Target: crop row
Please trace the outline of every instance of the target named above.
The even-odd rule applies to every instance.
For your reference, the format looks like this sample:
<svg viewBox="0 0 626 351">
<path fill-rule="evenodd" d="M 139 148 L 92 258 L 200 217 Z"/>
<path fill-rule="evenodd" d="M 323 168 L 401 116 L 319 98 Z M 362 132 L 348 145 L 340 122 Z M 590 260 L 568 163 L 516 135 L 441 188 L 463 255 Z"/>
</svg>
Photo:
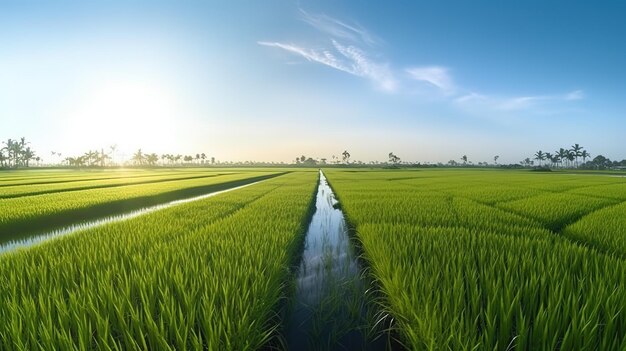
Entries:
<svg viewBox="0 0 626 351">
<path fill-rule="evenodd" d="M 4 172 L 0 178 L 0 187 L 16 185 L 47 184 L 88 180 L 99 180 L 121 178 L 130 178 L 181 173 L 187 173 L 190 171 L 158 170 L 125 170 L 108 170 L 86 171 L 82 170 L 60 171 L 53 171 L 31 170 Z"/>
<path fill-rule="evenodd" d="M 162 175 L 135 177 L 128 177 L 99 180 L 80 180 L 69 182 L 62 182 L 43 184 L 37 184 L 19 185 L 0 187 L 0 199 L 5 198 L 9 198 L 61 192 L 112 187 L 125 185 L 155 183 L 169 181 L 192 179 L 215 176 L 223 174 L 230 174 L 225 172 L 211 172 L 199 173 L 178 173 Z"/>
<path fill-rule="evenodd" d="M 247 183 L 276 175 L 271 173 L 261 172 L 248 172 L 243 174 L 223 175 L 223 176 L 147 184 L 121 186 L 112 188 L 94 189 L 13 198 L 0 200 L 0 231 L 3 235 L 1 240 L 6 240 L 12 235 L 73 223 L 78 220 L 82 220 L 126 211 L 163 202 L 223 189 Z"/>
<path fill-rule="evenodd" d="M 7 350 L 95 349 L 114 350 L 252 350 L 266 344 L 274 334 L 277 322 L 274 318 L 288 274 L 288 268 L 307 223 L 315 186 L 316 173 L 308 172 L 280 176 L 246 188 L 163 210 L 137 218 L 92 229 L 54 240 L 43 245 L 0 256 L 0 349 Z"/>
</svg>

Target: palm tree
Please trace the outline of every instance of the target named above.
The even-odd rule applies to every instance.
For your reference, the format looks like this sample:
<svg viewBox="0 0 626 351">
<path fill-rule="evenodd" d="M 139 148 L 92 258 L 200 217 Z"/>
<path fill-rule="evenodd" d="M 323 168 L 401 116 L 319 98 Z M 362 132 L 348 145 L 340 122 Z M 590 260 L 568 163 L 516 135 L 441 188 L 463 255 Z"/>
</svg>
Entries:
<svg viewBox="0 0 626 351">
<path fill-rule="evenodd" d="M 6 161 L 7 167 L 11 167 L 12 156 L 13 140 L 11 139 L 9 139 L 5 142 L 2 143 L 5 145 L 2 149 L 0 149 L 1 152 L 3 150 L 7 152 L 6 156 L 3 155 Z"/>
<path fill-rule="evenodd" d="M 349 163 L 349 160 L 351 156 L 349 152 L 347 150 L 343 150 L 345 151 L 342 153 L 344 163 Z"/>
<path fill-rule="evenodd" d="M 202 161 L 203 165 L 204 164 L 207 157 L 205 153 L 201 153 L 201 156 L 200 154 Z"/>
<path fill-rule="evenodd" d="M 5 162 L 6 162 L 8 158 L 5 155 L 2 149 L 0 149 L 0 167 L 3 168 L 5 167 Z"/>
<path fill-rule="evenodd" d="M 556 153 L 557 153 L 559 160 L 559 162 L 561 163 L 561 167 L 562 169 L 562 164 L 563 160 L 567 160 L 568 158 L 568 152 L 564 148 L 560 148 Z"/>
<path fill-rule="evenodd" d="M 35 156 L 34 150 L 33 152 L 30 147 L 28 147 L 23 151 L 22 156 L 22 158 L 26 167 L 29 167 L 29 164 L 30 160 L 34 158 Z"/>
<path fill-rule="evenodd" d="M 215 157 L 211 157 L 211 164 L 215 164 Z"/>
<path fill-rule="evenodd" d="M 539 161 L 539 166 L 543 165 L 542 164 L 542 161 L 545 160 L 545 154 L 540 150 L 534 155 L 535 157 L 534 159 Z"/>
<path fill-rule="evenodd" d="M 588 158 L 592 155 L 590 154 L 585 150 L 584 149 L 581 153 L 581 157 L 583 158 L 583 163 L 586 163 L 586 158 Z"/>
<path fill-rule="evenodd" d="M 16 153 L 18 158 L 16 161 L 16 167 L 18 162 L 21 162 L 22 165 L 26 165 L 25 158 L 25 146 L 30 143 L 26 141 L 25 137 L 21 137 L 20 140 L 19 144 L 16 145 Z"/>
<path fill-rule="evenodd" d="M 17 167 L 18 161 L 18 156 L 21 150 L 19 148 L 19 144 L 15 141 L 12 139 L 8 139 L 6 142 L 2 142 L 5 144 L 4 150 L 6 150 L 7 154 L 7 163 L 8 167 Z"/>
<path fill-rule="evenodd" d="M 133 155 L 132 160 L 135 164 L 137 164 L 142 165 L 144 161 L 144 156 L 141 149 L 137 149 L 139 150 Z"/>
<path fill-rule="evenodd" d="M 150 153 L 152 154 L 145 155 L 145 159 L 146 163 L 152 166 L 153 166 L 157 163 L 159 158 L 157 154 L 155 153 Z"/>
<path fill-rule="evenodd" d="M 468 160 L 468 159 L 467 155 L 463 155 L 461 158 L 461 159 L 464 163 L 464 165 L 466 165 Z"/>
<path fill-rule="evenodd" d="M 551 153 L 547 152 L 544 155 L 546 160 L 551 162 L 551 166 L 553 167 L 554 166 L 553 155 Z"/>
<path fill-rule="evenodd" d="M 576 159 L 576 164 L 578 164 L 578 157 L 582 156 L 581 151 L 584 148 L 577 143 L 573 145 L 571 151 L 573 151 L 575 159 Z"/>
<path fill-rule="evenodd" d="M 494 162 L 496 166 L 498 164 L 497 161 L 498 160 L 500 156 L 499 155 L 495 155 L 497 156 L 494 156 Z"/>
<path fill-rule="evenodd" d="M 116 156 L 117 145 L 116 144 L 112 144 L 114 145 L 109 146 L 109 150 L 110 160 L 111 160 L 113 164 L 115 164 Z"/>
<path fill-rule="evenodd" d="M 567 153 L 567 158 L 569 162 L 570 166 L 572 166 L 574 161 L 576 158 L 576 153 L 572 150 L 568 150 Z"/>
</svg>

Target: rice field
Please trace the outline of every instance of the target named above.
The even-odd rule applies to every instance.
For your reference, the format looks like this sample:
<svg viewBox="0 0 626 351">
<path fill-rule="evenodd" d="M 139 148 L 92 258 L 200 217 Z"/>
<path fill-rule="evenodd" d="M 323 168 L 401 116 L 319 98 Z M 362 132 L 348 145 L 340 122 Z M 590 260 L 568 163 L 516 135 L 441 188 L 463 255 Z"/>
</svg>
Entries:
<svg viewBox="0 0 626 351">
<path fill-rule="evenodd" d="M 506 350 L 616 350 L 626 348 L 626 265 L 625 258 L 626 216 L 623 194 L 626 189 L 626 182 L 618 178 L 493 171 L 344 172 L 328 171 L 327 176 L 356 232 L 366 261 L 381 293 L 381 306 L 395 322 L 394 333 L 408 350 L 451 349 Z"/>
<path fill-rule="evenodd" d="M 44 170 L 0 173 L 0 242 L 27 237 L 64 225 L 203 194 L 233 189 L 215 196 L 184 203 L 128 219 L 105 224 L 0 254 L 0 350 L 245 350 L 286 349 L 286 312 L 302 292 L 293 292 L 314 210 L 320 176 L 317 169 L 247 169 L 112 170 L 79 172 Z M 357 299 L 343 297 L 334 301 L 372 299 L 366 304 L 378 308 L 369 328 L 386 334 L 394 343 L 377 343 L 376 348 L 418 350 L 626 350 L 626 178 L 522 171 L 439 169 L 396 170 L 328 168 L 323 173 L 338 201 L 337 205 L 349 223 L 352 249 L 360 256 L 364 289 L 354 289 Z M 311 343 L 310 349 L 341 350 L 342 346 Z M 381 331 L 380 325 L 390 326 L 390 331 Z"/>
</svg>

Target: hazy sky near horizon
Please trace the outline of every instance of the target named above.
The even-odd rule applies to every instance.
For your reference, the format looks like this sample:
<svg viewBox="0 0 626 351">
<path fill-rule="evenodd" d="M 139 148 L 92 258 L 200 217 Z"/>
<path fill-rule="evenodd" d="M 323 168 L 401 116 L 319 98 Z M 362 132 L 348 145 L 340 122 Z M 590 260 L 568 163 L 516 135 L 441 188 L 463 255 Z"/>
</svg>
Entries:
<svg viewBox="0 0 626 351">
<path fill-rule="evenodd" d="M 602 154 L 613 159 L 626 159 L 626 2 L 532 1 L 406 1 L 386 2 L 336 1 L 102 1 L 0 1 L 0 139 L 26 137 L 45 160 L 53 150 L 68 156 L 116 144 L 123 155 L 141 147 L 144 152 L 193 154 L 202 152 L 221 160 L 258 160 L 289 161 L 300 155 L 330 158 L 347 149 L 357 161 L 384 160 L 391 151 L 405 160 L 444 162 L 466 155 L 474 162 L 490 161 L 498 154 L 501 162 L 517 162 L 540 149 L 547 152 L 579 142 L 593 155 Z"/>
</svg>

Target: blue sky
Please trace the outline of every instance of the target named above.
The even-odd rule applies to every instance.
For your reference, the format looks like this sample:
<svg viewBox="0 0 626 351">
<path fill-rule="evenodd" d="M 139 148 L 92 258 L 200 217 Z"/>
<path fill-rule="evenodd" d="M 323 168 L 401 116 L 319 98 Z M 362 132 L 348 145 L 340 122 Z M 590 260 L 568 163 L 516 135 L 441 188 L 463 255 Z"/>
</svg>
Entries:
<svg viewBox="0 0 626 351">
<path fill-rule="evenodd" d="M 365 2 L 349 1 L 100 2 L 74 2 L 0 1 L 0 139 L 25 136 L 46 160 L 52 150 L 71 155 L 116 144 L 124 155 L 139 147 L 148 152 L 192 153 L 203 152 L 222 160 L 264 160 L 289 161 L 299 155 L 330 158 L 346 149 L 358 160 L 384 160 L 390 151 L 404 159 L 426 162 L 457 160 L 465 153 L 473 162 L 490 161 L 498 154 L 501 162 L 517 162 L 539 150 L 550 151 L 579 142 L 592 154 L 626 159 L 626 65 L 626 6 L 618 2 L 526 1 L 430 1 Z"/>
</svg>

